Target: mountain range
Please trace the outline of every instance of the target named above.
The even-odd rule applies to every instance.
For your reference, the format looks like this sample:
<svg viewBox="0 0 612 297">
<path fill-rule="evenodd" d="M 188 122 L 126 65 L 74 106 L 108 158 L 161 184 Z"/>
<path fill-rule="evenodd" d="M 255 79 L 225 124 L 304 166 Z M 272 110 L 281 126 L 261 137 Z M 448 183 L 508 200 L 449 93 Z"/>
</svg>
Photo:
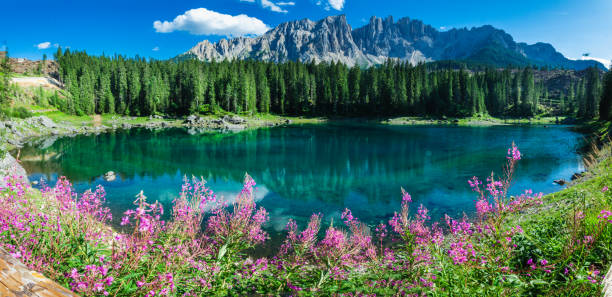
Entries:
<svg viewBox="0 0 612 297">
<path fill-rule="evenodd" d="M 277 62 L 297 61 L 308 62 L 341 62 L 351 66 L 356 65 L 364 67 L 381 64 L 390 58 L 409 62 L 414 65 L 424 62 L 443 61 L 449 60 L 502 67 L 510 65 L 515 66 L 524 66 L 531 65 L 580 70 L 593 66 L 605 69 L 602 63 L 591 60 L 572 60 L 565 57 L 548 43 L 529 44 L 516 42 L 511 35 L 502 30 L 489 25 L 469 29 L 465 28 L 441 31 L 420 21 L 404 17 L 395 22 L 391 16 L 385 18 L 371 17 L 367 25 L 354 29 L 348 24 L 345 15 L 327 17 L 317 22 L 307 19 L 285 22 L 257 37 L 240 37 L 220 40 L 214 43 L 204 40 L 177 58 L 195 58 L 205 61 L 231 59 L 252 59 Z"/>
</svg>

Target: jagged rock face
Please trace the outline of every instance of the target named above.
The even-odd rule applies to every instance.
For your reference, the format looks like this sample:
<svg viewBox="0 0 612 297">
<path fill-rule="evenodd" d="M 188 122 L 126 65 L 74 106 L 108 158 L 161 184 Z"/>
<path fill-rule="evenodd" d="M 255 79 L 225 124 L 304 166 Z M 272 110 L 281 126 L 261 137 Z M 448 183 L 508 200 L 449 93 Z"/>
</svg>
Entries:
<svg viewBox="0 0 612 297">
<path fill-rule="evenodd" d="M 438 33 L 435 29 L 417 20 L 413 21 L 407 18 L 403 18 L 394 24 L 392 16 L 385 19 L 376 17 L 372 17 L 368 25 L 354 30 L 353 35 L 357 44 L 362 51 L 369 55 L 386 58 L 397 58 L 403 60 L 407 60 L 414 64 L 421 62 L 433 60 L 426 56 L 423 52 L 430 52 L 433 47 L 433 43 Z"/>
<path fill-rule="evenodd" d="M 604 67 L 595 61 L 575 61 L 567 59 L 549 44 L 541 43 L 530 45 L 515 42 L 512 37 L 504 31 L 488 25 L 470 29 L 455 29 L 441 32 L 419 20 L 411 20 L 406 17 L 394 22 L 392 17 L 383 18 L 372 17 L 367 25 L 352 30 L 344 15 L 328 17 L 317 22 L 306 19 L 284 23 L 262 35 L 254 38 L 240 37 L 211 43 L 205 39 L 186 53 L 205 61 L 229 59 L 253 59 L 277 62 L 295 61 L 340 62 L 350 65 L 369 66 L 382 63 L 389 58 L 416 63 L 441 60 L 470 60 L 482 62 L 493 60 L 498 63 L 510 63 L 522 66 L 531 64 L 570 68 L 580 70 L 592 65 Z"/>
</svg>

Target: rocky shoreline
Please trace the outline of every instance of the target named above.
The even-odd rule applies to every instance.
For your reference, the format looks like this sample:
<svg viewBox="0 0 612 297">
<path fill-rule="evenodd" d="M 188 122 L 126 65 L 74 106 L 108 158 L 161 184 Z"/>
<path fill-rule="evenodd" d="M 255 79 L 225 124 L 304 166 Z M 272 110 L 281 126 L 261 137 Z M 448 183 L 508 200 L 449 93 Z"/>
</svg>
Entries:
<svg viewBox="0 0 612 297">
<path fill-rule="evenodd" d="M 119 130 L 128 130 L 134 128 L 158 129 L 179 128 L 186 128 L 188 133 L 192 135 L 209 132 L 231 133 L 253 128 L 270 127 L 293 124 L 293 120 L 283 118 L 268 120 L 245 118 L 233 115 L 226 115 L 222 117 L 202 117 L 195 115 L 190 115 L 184 119 L 166 118 L 159 116 L 152 116 L 143 122 L 134 122 L 138 118 L 113 116 L 106 124 L 84 121 L 80 125 L 65 121 L 56 122 L 46 116 L 37 116 L 24 119 L 12 119 L 5 121 L 0 121 L 0 188 L 4 187 L 4 176 L 11 175 L 21 176 L 23 182 L 28 182 L 27 173 L 14 156 L 7 151 L 20 148 L 26 143 L 38 140 L 42 141 L 41 145 L 44 146 L 44 142 L 52 142 L 58 137 L 69 137 L 81 135 L 99 134 Z"/>
<path fill-rule="evenodd" d="M 173 128 L 187 128 L 190 133 L 215 132 L 236 132 L 251 128 L 270 127 L 293 124 L 293 120 L 281 118 L 274 120 L 248 119 L 233 115 L 228 115 L 221 117 L 202 117 L 195 115 L 190 115 L 184 119 L 166 118 L 159 116 L 151 116 L 144 122 L 134 122 L 138 118 L 113 116 L 106 124 L 91 122 L 83 122 L 79 125 L 65 121 L 57 123 L 46 116 L 37 116 L 25 119 L 13 119 L 6 121 L 0 121 L 0 133 L 4 133 L 0 141 L 0 145 L 5 145 L 7 149 L 20 148 L 25 143 L 35 138 L 49 136 L 69 136 L 98 134 L 121 129 L 126 130 L 134 128 L 160 129 Z"/>
</svg>

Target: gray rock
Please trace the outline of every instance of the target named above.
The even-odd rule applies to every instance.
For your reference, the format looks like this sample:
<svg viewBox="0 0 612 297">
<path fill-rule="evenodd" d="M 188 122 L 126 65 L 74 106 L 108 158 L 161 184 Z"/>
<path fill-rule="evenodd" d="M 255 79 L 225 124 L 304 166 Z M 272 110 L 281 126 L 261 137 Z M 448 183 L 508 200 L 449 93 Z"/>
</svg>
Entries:
<svg viewBox="0 0 612 297">
<path fill-rule="evenodd" d="M 7 140 L 8 143 L 17 147 L 21 147 L 22 145 L 20 141 L 10 138 L 8 139 Z"/>
<path fill-rule="evenodd" d="M 218 125 L 223 125 L 225 123 L 223 119 L 212 119 L 210 122 L 210 123 Z"/>
<path fill-rule="evenodd" d="M 566 184 L 567 182 L 563 179 L 558 179 L 560 180 L 555 180 L 553 181 L 554 183 L 562 186 Z"/>
<path fill-rule="evenodd" d="M 184 123 L 190 125 L 195 125 L 202 120 L 201 119 L 199 116 L 195 115 L 191 115 L 187 117 Z"/>
<path fill-rule="evenodd" d="M 603 290 L 604 297 L 612 297 L 612 266 L 611 266 L 603 280 L 602 283 L 604 287 Z"/>
<path fill-rule="evenodd" d="M 116 174 L 112 171 L 108 171 L 110 172 L 105 173 L 103 177 L 105 181 L 110 182 L 115 181 L 116 179 Z"/>
<path fill-rule="evenodd" d="M 576 180 L 582 177 L 585 174 L 582 172 L 578 173 L 574 173 L 571 178 L 572 181 Z"/>
<path fill-rule="evenodd" d="M 44 138 L 42 142 L 38 145 L 39 149 L 46 149 L 52 146 L 58 138 L 57 136 L 53 136 L 55 137 L 50 137 Z"/>
<path fill-rule="evenodd" d="M 45 116 L 40 116 L 34 118 L 39 125 L 46 128 L 56 128 L 58 127 L 56 123 L 54 122 L 49 118 Z"/>
<path fill-rule="evenodd" d="M 238 116 L 233 115 L 231 116 L 227 115 L 223 117 L 223 121 L 225 121 L 231 124 L 237 125 L 246 124 L 247 121 L 244 119 Z"/>
<path fill-rule="evenodd" d="M 531 45 L 514 41 L 513 37 L 504 31 L 488 25 L 469 29 L 464 28 L 441 31 L 418 20 L 412 20 L 406 17 L 395 21 L 392 17 L 384 18 L 372 17 L 367 25 L 353 30 L 344 15 L 327 17 L 317 22 L 306 19 L 283 23 L 263 34 L 256 37 L 240 37 L 229 39 L 222 39 L 214 43 L 207 40 L 200 42 L 184 54 L 206 61 L 217 60 L 254 59 L 275 62 L 299 61 L 308 62 L 341 62 L 350 66 L 356 65 L 369 66 L 383 63 L 389 59 L 395 59 L 408 62 L 414 65 L 423 62 L 442 60 L 458 60 L 474 56 L 478 58 L 480 53 L 489 48 L 493 48 L 503 53 L 501 57 L 513 58 L 518 57 L 524 58 L 524 62 L 537 61 L 541 64 L 581 70 L 593 65 L 604 69 L 603 64 L 592 61 L 579 61 L 569 60 L 548 43 L 538 43 Z"/>
<path fill-rule="evenodd" d="M 9 154 L 5 152 L 4 156 L 0 156 L 0 187 L 6 187 L 5 176 L 13 176 L 17 177 L 17 180 L 24 183 L 29 183 L 29 178 L 28 180 L 27 174 L 24 168 L 18 163 L 16 159 Z"/>
</svg>

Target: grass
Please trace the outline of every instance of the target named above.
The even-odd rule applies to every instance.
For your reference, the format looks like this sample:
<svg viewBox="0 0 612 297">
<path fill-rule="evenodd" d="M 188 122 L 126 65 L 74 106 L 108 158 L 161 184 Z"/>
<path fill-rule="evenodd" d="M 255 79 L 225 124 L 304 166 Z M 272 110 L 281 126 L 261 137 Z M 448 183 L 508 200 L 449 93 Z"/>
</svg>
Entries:
<svg viewBox="0 0 612 297">
<path fill-rule="evenodd" d="M 186 182 L 171 211 L 173 220 L 161 222 L 157 203 L 147 203 L 142 192 L 135 204 L 137 209 L 124 217 L 125 232 L 119 235 L 103 225 L 108 220 L 102 188 L 76 197 L 65 179 L 57 187 L 38 193 L 17 184 L 0 193 L 0 215 L 6 219 L 0 223 L 0 245 L 27 264 L 84 296 L 153 296 L 199 296 L 246 295 L 351 296 L 369 294 L 385 295 L 408 294 L 440 296 L 596 296 L 601 290 L 599 283 L 612 261 L 612 219 L 602 219 L 605 210 L 611 210 L 612 192 L 603 190 L 612 184 L 611 150 L 609 145 L 595 149 L 585 162 L 590 172 L 570 188 L 544 197 L 532 193 L 516 198 L 497 193 L 511 183 L 512 171 L 521 154 L 513 149 L 499 184 L 487 181 L 489 191 L 476 186 L 478 216 L 470 219 L 448 219 L 444 227 L 432 223 L 423 207 L 409 212 L 412 197 L 404 192 L 402 196 L 402 209 L 386 223 L 371 229 L 361 224 L 347 208 L 342 215 L 342 221 L 329 227 L 322 238 L 318 237 L 322 215 L 314 214 L 307 228 L 300 232 L 290 220 L 286 240 L 275 258 L 252 259 L 246 252 L 264 242 L 267 236 L 261 228 L 268 218 L 266 210 L 256 206 L 253 200 L 254 181 L 247 176 L 244 187 L 232 211 L 219 204 L 217 210 L 207 215 L 202 212 L 202 203 L 215 201 L 214 193 L 200 181 Z M 35 239 L 30 236 L 32 230 L 39 230 Z"/>
<path fill-rule="evenodd" d="M 38 192 L 16 182 L 0 193 L 0 245 L 26 264 L 84 296 L 194 296 L 254 295 L 349 296 L 372 294 L 382 295 L 482 296 L 597 296 L 601 290 L 599 283 L 612 261 L 612 220 L 602 218 L 612 209 L 612 191 L 604 189 L 612 185 L 611 145 L 595 147 L 585 161 L 589 172 L 568 189 L 543 197 L 531 193 L 518 197 L 506 197 L 503 189 L 510 184 L 514 165 L 521 155 L 509 154 L 506 174 L 499 180 L 486 182 L 488 190 L 477 188 L 477 217 L 448 219 L 440 225 L 431 222 L 425 209 L 411 206 L 411 197 L 405 192 L 402 196 L 402 209 L 387 222 L 372 229 L 360 223 L 346 208 L 341 221 L 319 233 L 322 215 L 315 214 L 304 231 L 290 221 L 285 242 L 274 258 L 252 258 L 246 253 L 268 239 L 262 227 L 268 219 L 266 209 L 256 207 L 253 198 L 254 181 L 247 176 L 232 211 L 219 204 L 214 212 L 205 214 L 201 202 L 215 202 L 215 194 L 200 181 L 187 181 L 171 211 L 173 220 L 161 222 L 159 204 L 147 202 L 143 194 L 139 195 L 134 212 L 126 212 L 124 233 L 118 234 L 105 225 L 109 219 L 102 189 L 77 196 L 64 179 L 54 188 Z M 33 107 L 36 111 L 60 122 L 92 124 L 93 117 L 68 115 L 55 110 Z M 245 116 L 252 121 L 280 121 L 288 118 L 268 115 Z M 119 117 L 120 122 L 143 123 L 149 121 L 147 117 L 127 118 Z M 458 120 L 462 124 L 496 120 L 486 117 Z M 323 119 L 289 118 L 296 123 L 319 122 Z M 114 121 L 113 115 L 102 115 L 102 123 Z"/>
<path fill-rule="evenodd" d="M 441 119 L 437 118 L 419 117 L 398 117 L 382 121 L 383 124 L 402 125 L 421 125 L 444 124 L 450 124 L 462 126 L 477 126 L 500 125 L 513 125 L 536 124 L 544 124 L 548 125 L 557 124 L 562 122 L 567 118 L 564 116 L 555 117 L 547 116 L 542 116 L 530 118 L 511 118 L 505 119 L 494 117 L 487 115 L 482 115 L 480 116 L 476 116 L 461 118 L 445 118 Z"/>
</svg>

